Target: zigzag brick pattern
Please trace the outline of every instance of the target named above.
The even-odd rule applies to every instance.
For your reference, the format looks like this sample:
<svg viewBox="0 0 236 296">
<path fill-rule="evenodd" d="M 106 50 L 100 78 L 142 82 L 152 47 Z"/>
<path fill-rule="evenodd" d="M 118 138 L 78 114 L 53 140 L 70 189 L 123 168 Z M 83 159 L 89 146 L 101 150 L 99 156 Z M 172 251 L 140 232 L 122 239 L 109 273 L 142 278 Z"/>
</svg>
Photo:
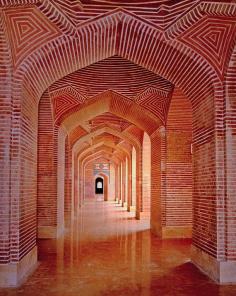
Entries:
<svg viewBox="0 0 236 296">
<path fill-rule="evenodd" d="M 125 176 L 124 163 L 135 141 L 141 155 L 143 132 L 147 133 L 151 140 L 151 223 L 154 231 L 159 234 L 163 226 L 193 226 L 193 245 L 218 260 L 236 260 L 235 223 L 235 168 L 233 164 L 235 160 L 235 38 L 236 6 L 233 2 L 191 1 L 131 1 L 126 3 L 122 1 L 28 0 L 1 0 L 0 5 L 1 20 L 0 27 L 0 75 L 1 124 L 2 130 L 0 141 L 1 187 L 1 206 L 4 210 L 4 215 L 0 217 L 0 263 L 18 262 L 36 246 L 36 225 L 58 227 L 63 209 L 62 203 L 63 195 L 67 196 L 66 205 L 67 214 L 71 211 L 70 190 L 75 192 L 74 208 L 84 200 L 83 189 L 91 185 L 82 184 L 86 165 L 102 159 L 103 154 L 121 169 L 118 185 L 122 201 L 127 200 L 124 186 Z M 87 140 L 73 151 L 77 141 L 104 128 L 103 133 Z M 79 169 L 74 180 L 70 174 L 72 160 L 76 160 L 75 168 Z M 109 127 L 122 134 L 109 134 L 104 127 Z M 180 203 L 184 203 L 180 216 L 177 210 Z M 91 110 L 95 106 L 94 116 L 83 111 Z M 176 179 L 180 180 L 184 175 L 185 181 L 178 186 Z M 36 224 L 36 199 L 38 204 L 38 220 Z M 189 145 L 192 140 L 192 167 Z M 79 187 L 71 188 L 74 181 L 79 182 Z M 46 173 L 51 181 L 50 187 L 45 179 Z M 142 207 L 141 197 L 137 207 Z M 141 170 L 137 174 L 141 179 Z"/>
</svg>

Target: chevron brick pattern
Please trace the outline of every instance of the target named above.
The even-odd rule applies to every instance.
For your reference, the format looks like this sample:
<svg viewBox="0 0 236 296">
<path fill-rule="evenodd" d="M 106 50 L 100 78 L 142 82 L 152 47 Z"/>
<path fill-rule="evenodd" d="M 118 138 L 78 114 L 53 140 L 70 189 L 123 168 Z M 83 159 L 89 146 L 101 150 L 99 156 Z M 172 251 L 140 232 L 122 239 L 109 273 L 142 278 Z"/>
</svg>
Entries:
<svg viewBox="0 0 236 296">
<path fill-rule="evenodd" d="M 1 197 L 5 216 L 0 218 L 1 231 L 0 236 L 0 263 L 17 262 L 36 246 L 36 196 L 38 200 L 38 226 L 57 227 L 60 215 L 63 211 L 61 201 L 65 192 L 67 197 L 67 212 L 71 211 L 70 189 L 74 200 L 74 207 L 79 206 L 84 197 L 82 190 L 90 185 L 82 184 L 86 166 L 99 160 L 110 161 L 119 168 L 119 194 L 121 199 L 127 199 L 129 189 L 125 190 L 122 180 L 127 183 L 125 161 L 130 158 L 131 147 L 135 147 L 137 154 L 137 175 L 142 181 L 142 173 L 140 168 L 143 134 L 148 134 L 151 140 L 151 218 L 153 230 L 160 235 L 163 226 L 190 225 L 193 217 L 193 245 L 218 260 L 235 260 L 235 169 L 233 165 L 235 158 L 235 62 L 236 6 L 234 2 L 189 0 L 176 1 L 154 0 L 147 3 L 143 1 L 43 0 L 0 0 L 0 7 L 0 73 L 3 78 L 0 82 L 1 116 L 2 135 L 0 141 L 1 164 L 3 168 L 1 185 L 4 190 Z M 183 203 L 183 211 L 178 215 L 177 207 Z M 182 184 L 177 184 L 183 175 L 185 179 Z M 189 150 L 190 141 L 192 145 L 192 157 Z M 75 176 L 70 175 L 71 168 L 75 171 Z M 45 186 L 49 178 L 52 186 Z M 137 205 L 142 208 L 141 197 Z M 88 135 L 97 132 L 93 138 Z M 193 212 L 189 209 L 193 202 Z"/>
<path fill-rule="evenodd" d="M 224 72 L 225 67 L 227 60 L 227 56 L 224 52 L 228 52 L 232 45 L 235 39 L 235 28 L 236 22 L 229 18 L 219 18 L 207 17 L 209 18 L 204 18 L 200 21 L 183 35 L 180 39 L 181 41 L 194 48 L 197 52 L 201 52 L 201 54 L 213 64 L 215 68 L 220 74 Z"/>
<path fill-rule="evenodd" d="M 54 38 L 59 37 L 60 33 L 56 26 L 47 21 L 40 12 L 38 12 L 36 8 L 30 7 L 16 10 L 12 8 L 5 11 L 5 21 L 8 28 L 10 28 L 9 33 L 9 40 L 11 45 L 14 65 L 17 67 L 25 57 L 37 49 L 44 43 L 44 44 Z"/>
</svg>

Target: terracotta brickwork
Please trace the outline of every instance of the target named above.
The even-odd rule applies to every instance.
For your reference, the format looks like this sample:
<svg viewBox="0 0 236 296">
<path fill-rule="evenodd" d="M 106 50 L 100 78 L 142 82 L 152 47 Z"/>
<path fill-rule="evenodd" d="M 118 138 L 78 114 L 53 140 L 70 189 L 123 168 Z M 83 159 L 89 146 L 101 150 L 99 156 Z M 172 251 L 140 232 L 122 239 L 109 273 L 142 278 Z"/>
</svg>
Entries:
<svg viewBox="0 0 236 296">
<path fill-rule="evenodd" d="M 149 136 L 145 133 L 144 132 L 143 138 L 142 157 L 142 172 L 143 170 L 142 179 L 142 189 L 143 193 L 142 200 L 142 211 L 145 215 L 150 216 L 151 195 L 151 144 Z"/>
<path fill-rule="evenodd" d="M 137 163 L 136 154 L 137 154 L 135 149 L 134 148 L 133 146 L 131 158 L 132 162 L 132 169 L 131 167 L 132 171 L 131 173 L 132 183 L 132 187 L 131 202 L 131 206 L 134 208 L 132 209 L 137 209 L 135 208 L 136 206 L 136 201 L 137 197 L 136 190 L 136 161 Z"/>
<path fill-rule="evenodd" d="M 11 80 L 11 65 L 10 50 L 5 38 L 5 33 L 3 29 L 3 22 L 2 15 L 1 13 L 0 34 L 0 49 L 1 53 L 0 58 L 0 74 L 3 79 L 0 79 L 0 102 L 1 106 L 0 111 L 1 116 L 0 119 L 1 132 L 0 145 L 0 165 L 2 169 L 0 173 L 0 185 L 1 183 L 0 198 L 1 210 L 2 214 L 0 220 L 0 227 L 1 231 L 0 236 L 0 262 L 4 263 L 8 263 L 11 259 L 11 253 L 15 251 L 10 249 L 10 245 L 13 238 L 11 238 L 10 233 L 11 218 L 10 214 L 11 210 L 10 199 L 10 175 L 11 133 L 11 114 L 12 110 L 11 101 L 11 86 L 10 88 Z"/>
<path fill-rule="evenodd" d="M 150 1 L 146 3 L 138 1 L 108 1 L 82 1 L 0 0 L 0 120 L 1 130 L 0 145 L 1 185 L 0 212 L 0 269 L 13 263 L 22 268 L 23 258 L 31 258 L 31 262 L 24 268 L 24 275 L 36 264 L 36 237 L 49 238 L 58 236 L 64 231 L 64 220 L 73 217 L 86 200 L 94 195 L 93 164 L 102 160 L 112 165 L 112 180 L 106 180 L 108 198 L 117 198 L 121 204 L 131 210 L 132 187 L 136 194 L 136 219 L 141 218 L 142 211 L 151 212 L 151 230 L 160 237 L 184 235 L 183 227 L 192 229 L 193 245 L 192 261 L 216 280 L 222 282 L 236 282 L 232 268 L 236 271 L 235 208 L 235 150 L 235 110 L 236 56 L 235 52 L 236 24 L 236 5 L 231 1 Z M 18 276 L 14 284 L 9 277 L 4 283 L 0 278 L 0 285 L 18 285 Z M 136 168 L 132 167 L 132 149 L 136 151 Z M 143 144 L 144 134 L 150 138 L 150 148 Z M 144 156 L 150 150 L 151 163 L 146 163 Z M 131 184 L 135 173 L 135 180 L 135 191 Z M 150 193 L 144 189 L 150 186 Z"/>
<path fill-rule="evenodd" d="M 69 142 L 69 138 L 67 135 L 66 139 L 65 154 L 65 188 L 64 203 L 65 214 L 71 216 L 71 218 L 73 218 L 74 210 L 74 201 L 72 197 L 72 154 L 71 143 Z"/>
<path fill-rule="evenodd" d="M 85 172 L 85 176 L 84 183 L 85 189 L 84 187 L 85 196 L 84 198 L 88 200 L 95 198 L 96 198 L 95 189 L 95 179 L 99 176 L 103 178 L 104 180 L 104 190 L 103 197 L 104 195 L 104 200 L 114 200 L 114 192 L 112 192 L 114 189 L 110 187 L 110 184 L 114 184 L 114 173 L 113 168 L 108 170 L 108 174 L 101 173 L 96 175 L 94 173 L 94 168 L 95 164 L 100 164 L 98 163 L 107 164 L 105 163 L 110 164 L 108 159 L 107 159 L 103 157 L 99 157 L 94 160 L 92 159 L 88 162 L 85 165 L 85 169 L 84 167 Z"/>
<path fill-rule="evenodd" d="M 235 100 L 236 92 L 235 82 L 236 78 L 236 48 L 234 48 L 232 55 L 230 59 L 225 82 L 226 86 L 226 119 L 225 117 L 226 125 L 226 133 L 225 137 L 226 147 L 226 177 L 225 175 L 226 184 L 225 207 L 227 212 L 225 221 L 226 243 L 223 248 L 225 257 L 229 260 L 236 260 L 236 245 L 235 230 L 236 220 L 235 216 L 236 202 L 235 203 L 236 170 L 235 166 L 236 160 L 236 128 L 235 124 L 236 110 L 236 104 Z"/>
<path fill-rule="evenodd" d="M 178 226 L 182 227 L 186 226 L 191 228 L 192 224 L 192 147 L 192 114 L 191 105 L 189 101 L 180 90 L 176 88 L 173 93 L 168 115 L 166 129 L 166 137 L 167 141 L 166 148 L 166 191 L 165 214 L 165 226 Z"/>
<path fill-rule="evenodd" d="M 57 178 L 56 165 L 54 157 L 56 153 L 55 148 L 56 146 L 54 142 L 57 138 L 53 136 L 54 132 L 54 126 L 53 122 L 51 106 L 49 96 L 46 92 L 42 97 L 40 101 L 39 108 L 38 141 L 38 182 L 37 186 L 38 190 L 37 201 L 37 218 L 38 230 L 40 233 L 40 227 L 49 226 L 56 227 L 57 223 L 56 212 L 57 214 L 57 191 L 56 182 Z M 38 233 L 40 238 L 41 234 Z"/>
<path fill-rule="evenodd" d="M 162 205 L 163 201 L 161 197 L 162 189 L 161 183 L 162 179 L 163 171 L 162 163 L 161 158 L 162 160 L 161 146 L 165 143 L 165 139 L 163 133 L 163 127 L 161 127 L 151 138 L 151 194 L 151 228 L 154 234 L 158 235 L 158 236 L 162 237 L 162 216 L 163 214 L 162 209 Z"/>
</svg>

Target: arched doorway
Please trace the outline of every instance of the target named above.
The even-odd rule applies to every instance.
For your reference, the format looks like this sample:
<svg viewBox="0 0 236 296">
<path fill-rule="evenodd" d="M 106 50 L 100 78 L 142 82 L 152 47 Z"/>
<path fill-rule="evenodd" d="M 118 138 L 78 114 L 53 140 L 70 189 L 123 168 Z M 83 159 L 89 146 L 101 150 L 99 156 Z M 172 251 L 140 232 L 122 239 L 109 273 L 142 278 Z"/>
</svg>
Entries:
<svg viewBox="0 0 236 296">
<path fill-rule="evenodd" d="M 101 177 L 97 177 L 95 180 L 95 194 L 103 194 L 104 192 L 104 182 L 102 178 Z"/>
</svg>

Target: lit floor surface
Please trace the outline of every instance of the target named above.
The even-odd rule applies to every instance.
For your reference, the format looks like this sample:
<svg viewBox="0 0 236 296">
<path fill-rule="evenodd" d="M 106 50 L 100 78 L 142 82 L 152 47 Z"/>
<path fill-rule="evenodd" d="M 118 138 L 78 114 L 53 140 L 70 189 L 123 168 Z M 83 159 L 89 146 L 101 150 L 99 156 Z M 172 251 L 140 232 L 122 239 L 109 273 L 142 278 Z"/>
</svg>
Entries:
<svg viewBox="0 0 236 296">
<path fill-rule="evenodd" d="M 198 271 L 190 262 L 190 240 L 168 240 L 162 241 L 150 234 L 148 222 L 134 220 L 134 213 L 128 213 L 119 205 L 113 202 L 91 201 L 85 204 L 73 226 L 70 230 L 66 230 L 65 237 L 58 240 L 39 240 L 39 265 L 37 269 L 24 285 L 17 289 L 0 289 L 0 295 L 8 296 L 13 295 L 35 296 L 39 295 L 50 296 L 70 296 L 122 295 L 127 296 L 146 295 L 171 295 L 176 296 L 181 295 L 196 296 L 221 295 L 236 295 L 236 286 L 219 286 Z"/>
</svg>

